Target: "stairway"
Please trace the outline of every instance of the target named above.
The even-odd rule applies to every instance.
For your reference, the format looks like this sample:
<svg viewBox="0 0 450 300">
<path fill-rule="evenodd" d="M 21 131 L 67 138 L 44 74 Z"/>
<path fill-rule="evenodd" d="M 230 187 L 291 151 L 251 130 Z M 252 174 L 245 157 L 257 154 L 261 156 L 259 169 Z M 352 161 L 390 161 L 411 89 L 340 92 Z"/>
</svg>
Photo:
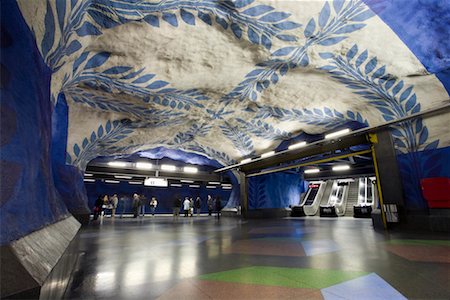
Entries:
<svg viewBox="0 0 450 300">
<path fill-rule="evenodd" d="M 345 212 L 344 216 L 353 216 L 353 206 L 357 204 L 358 200 L 358 182 L 356 179 L 355 181 L 350 183 L 349 185 L 349 189 L 347 199 Z"/>
<path fill-rule="evenodd" d="M 326 186 L 321 200 L 320 201 L 320 205 L 327 205 L 332 189 L 333 183 L 335 181 L 331 180 L 329 180 L 326 182 Z M 316 215 L 318 215 L 320 210 L 319 208 Z"/>
</svg>

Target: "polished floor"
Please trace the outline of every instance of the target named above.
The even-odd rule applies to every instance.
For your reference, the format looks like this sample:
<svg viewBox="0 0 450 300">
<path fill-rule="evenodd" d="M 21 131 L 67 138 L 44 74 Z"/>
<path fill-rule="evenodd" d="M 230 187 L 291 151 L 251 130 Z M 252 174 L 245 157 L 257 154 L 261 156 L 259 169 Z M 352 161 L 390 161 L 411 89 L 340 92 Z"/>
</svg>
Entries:
<svg viewBox="0 0 450 300">
<path fill-rule="evenodd" d="M 331 219 L 309 218 L 298 218 L 275 220 L 253 220 L 245 221 L 235 218 L 217 218 L 205 216 L 173 220 L 169 215 L 143 218 L 106 218 L 81 230 L 77 237 L 76 250 L 79 254 L 77 266 L 66 294 L 68 298 L 87 299 L 327 299 L 450 299 L 450 241 L 446 234 L 379 232 L 373 231 L 371 220 L 347 218 Z"/>
</svg>

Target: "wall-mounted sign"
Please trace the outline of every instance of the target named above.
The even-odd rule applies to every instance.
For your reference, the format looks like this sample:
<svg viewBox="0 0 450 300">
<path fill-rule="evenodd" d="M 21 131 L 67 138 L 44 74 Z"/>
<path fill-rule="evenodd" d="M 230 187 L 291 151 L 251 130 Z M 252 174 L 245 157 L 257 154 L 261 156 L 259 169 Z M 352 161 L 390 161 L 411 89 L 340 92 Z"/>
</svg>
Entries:
<svg viewBox="0 0 450 300">
<path fill-rule="evenodd" d="M 147 186 L 168 187 L 168 183 L 167 179 L 156 177 L 149 177 L 144 180 L 144 185 Z"/>
</svg>

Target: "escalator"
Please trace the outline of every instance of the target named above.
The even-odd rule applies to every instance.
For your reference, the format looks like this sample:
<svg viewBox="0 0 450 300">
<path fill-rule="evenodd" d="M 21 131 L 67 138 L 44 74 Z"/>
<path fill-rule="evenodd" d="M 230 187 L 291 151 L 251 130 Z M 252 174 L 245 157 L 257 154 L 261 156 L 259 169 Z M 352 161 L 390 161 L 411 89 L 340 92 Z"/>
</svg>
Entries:
<svg viewBox="0 0 450 300">
<path fill-rule="evenodd" d="M 333 180 L 332 187 L 330 195 L 328 198 L 328 202 L 324 205 L 320 205 L 320 217 L 336 217 L 345 215 L 346 203 L 348 194 L 349 186 L 349 180 Z"/>
</svg>

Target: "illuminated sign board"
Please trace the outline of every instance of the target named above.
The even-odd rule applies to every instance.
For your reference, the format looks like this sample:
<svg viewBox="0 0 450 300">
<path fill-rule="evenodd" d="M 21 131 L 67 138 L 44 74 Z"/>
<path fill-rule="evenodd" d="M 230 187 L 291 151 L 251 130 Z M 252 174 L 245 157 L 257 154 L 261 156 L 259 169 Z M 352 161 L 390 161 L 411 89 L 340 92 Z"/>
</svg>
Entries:
<svg viewBox="0 0 450 300">
<path fill-rule="evenodd" d="M 319 188 L 320 184 L 311 184 L 310 183 L 309 188 Z"/>
<path fill-rule="evenodd" d="M 168 187 L 168 183 L 167 179 L 161 178 L 155 178 L 149 177 L 144 180 L 144 185 L 147 186 L 165 187 Z"/>
</svg>

